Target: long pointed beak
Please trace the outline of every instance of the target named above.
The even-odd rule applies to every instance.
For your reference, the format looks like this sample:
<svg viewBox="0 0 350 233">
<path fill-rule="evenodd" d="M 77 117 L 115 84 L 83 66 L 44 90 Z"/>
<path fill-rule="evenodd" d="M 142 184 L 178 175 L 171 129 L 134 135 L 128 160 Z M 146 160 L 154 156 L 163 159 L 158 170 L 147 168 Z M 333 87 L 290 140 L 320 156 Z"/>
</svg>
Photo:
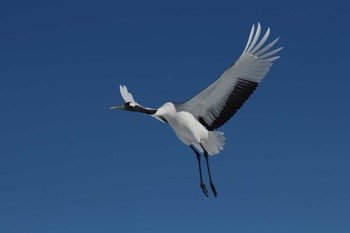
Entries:
<svg viewBox="0 0 350 233">
<path fill-rule="evenodd" d="M 121 106 L 115 106 L 108 108 L 112 110 L 117 109 L 123 109 L 123 105 L 119 105 Z"/>
</svg>

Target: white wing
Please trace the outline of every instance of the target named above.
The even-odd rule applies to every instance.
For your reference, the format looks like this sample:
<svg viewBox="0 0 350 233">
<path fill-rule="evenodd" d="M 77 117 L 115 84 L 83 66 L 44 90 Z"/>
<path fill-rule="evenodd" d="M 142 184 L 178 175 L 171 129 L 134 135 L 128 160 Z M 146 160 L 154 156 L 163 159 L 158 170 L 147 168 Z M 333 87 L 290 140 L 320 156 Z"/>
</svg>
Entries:
<svg viewBox="0 0 350 233">
<path fill-rule="evenodd" d="M 257 86 L 265 76 L 272 65 L 273 61 L 279 58 L 279 56 L 272 56 L 282 49 L 282 47 L 271 51 L 268 50 L 278 41 L 278 38 L 273 41 L 264 47 L 262 47 L 268 38 L 271 30 L 268 28 L 264 36 L 259 40 L 261 29 L 260 23 L 258 23 L 256 31 L 253 24 L 247 44 L 243 52 L 237 61 L 232 65 L 213 83 L 190 100 L 184 103 L 177 105 L 178 110 L 188 111 L 192 114 L 204 125 L 210 130 L 218 128 L 230 119 L 243 104 L 253 92 Z"/>
<path fill-rule="evenodd" d="M 137 104 L 134 99 L 132 95 L 128 90 L 126 86 L 123 86 L 121 85 L 119 86 L 121 95 L 125 102 L 128 102 Z"/>
</svg>

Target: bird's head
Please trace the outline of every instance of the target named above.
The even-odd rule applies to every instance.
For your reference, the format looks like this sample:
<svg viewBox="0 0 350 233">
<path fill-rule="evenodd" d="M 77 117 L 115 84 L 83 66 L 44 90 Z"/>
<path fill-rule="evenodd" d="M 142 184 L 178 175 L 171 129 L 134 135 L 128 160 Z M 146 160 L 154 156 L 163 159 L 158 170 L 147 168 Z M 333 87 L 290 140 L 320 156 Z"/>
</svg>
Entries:
<svg viewBox="0 0 350 233">
<path fill-rule="evenodd" d="M 114 106 L 109 109 L 115 110 L 122 109 L 120 110 L 131 111 L 138 111 L 139 105 L 135 104 L 137 103 L 129 102 L 127 102 L 123 104 L 118 106 Z"/>
<path fill-rule="evenodd" d="M 127 111 L 136 112 L 144 113 L 150 115 L 155 114 L 157 110 L 155 109 L 145 108 L 134 102 L 126 102 L 126 103 L 122 105 L 116 106 L 111 107 L 110 109 L 119 109 Z"/>
</svg>

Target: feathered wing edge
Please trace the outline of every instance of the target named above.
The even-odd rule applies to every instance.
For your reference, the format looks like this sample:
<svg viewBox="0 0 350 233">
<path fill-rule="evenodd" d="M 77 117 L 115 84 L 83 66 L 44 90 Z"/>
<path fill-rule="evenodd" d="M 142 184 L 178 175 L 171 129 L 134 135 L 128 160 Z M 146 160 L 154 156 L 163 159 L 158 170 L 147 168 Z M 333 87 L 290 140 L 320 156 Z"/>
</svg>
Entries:
<svg viewBox="0 0 350 233">
<path fill-rule="evenodd" d="M 121 95 L 125 102 L 129 102 L 137 104 L 133 97 L 134 96 L 130 93 L 125 85 L 120 85 L 119 87 Z"/>
<path fill-rule="evenodd" d="M 261 27 L 260 23 L 258 23 L 255 31 L 255 25 L 252 26 L 248 40 L 244 50 L 241 55 L 236 62 L 229 67 L 220 77 L 224 77 L 230 75 L 237 79 L 239 78 L 241 79 L 258 83 L 263 79 L 269 70 L 273 63 L 272 62 L 278 59 L 281 56 L 272 56 L 284 48 L 282 47 L 269 51 L 277 42 L 279 39 L 279 37 L 274 40 L 268 44 L 264 46 L 266 42 L 270 35 L 270 29 L 269 27 L 264 35 L 259 39 L 261 32 Z"/>
</svg>

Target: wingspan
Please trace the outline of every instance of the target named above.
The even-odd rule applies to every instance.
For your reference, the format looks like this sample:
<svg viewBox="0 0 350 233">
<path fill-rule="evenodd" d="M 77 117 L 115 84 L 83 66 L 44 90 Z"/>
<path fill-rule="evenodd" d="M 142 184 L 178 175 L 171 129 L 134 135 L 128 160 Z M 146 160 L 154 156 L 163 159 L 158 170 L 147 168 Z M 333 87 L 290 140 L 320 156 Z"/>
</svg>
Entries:
<svg viewBox="0 0 350 233">
<path fill-rule="evenodd" d="M 273 56 L 282 49 L 282 47 L 271 51 L 270 50 L 280 38 L 276 39 L 264 47 L 263 46 L 270 34 L 269 27 L 263 37 L 259 40 L 261 29 L 260 23 L 258 23 L 256 31 L 253 24 L 247 44 L 238 60 L 225 71 L 218 79 L 205 89 L 188 101 L 177 105 L 178 110 L 187 111 L 194 115 L 198 120 L 210 130 L 218 128 L 228 121 L 244 103 L 254 91 L 258 85 L 268 72 L 273 63 L 280 56 Z"/>
</svg>

